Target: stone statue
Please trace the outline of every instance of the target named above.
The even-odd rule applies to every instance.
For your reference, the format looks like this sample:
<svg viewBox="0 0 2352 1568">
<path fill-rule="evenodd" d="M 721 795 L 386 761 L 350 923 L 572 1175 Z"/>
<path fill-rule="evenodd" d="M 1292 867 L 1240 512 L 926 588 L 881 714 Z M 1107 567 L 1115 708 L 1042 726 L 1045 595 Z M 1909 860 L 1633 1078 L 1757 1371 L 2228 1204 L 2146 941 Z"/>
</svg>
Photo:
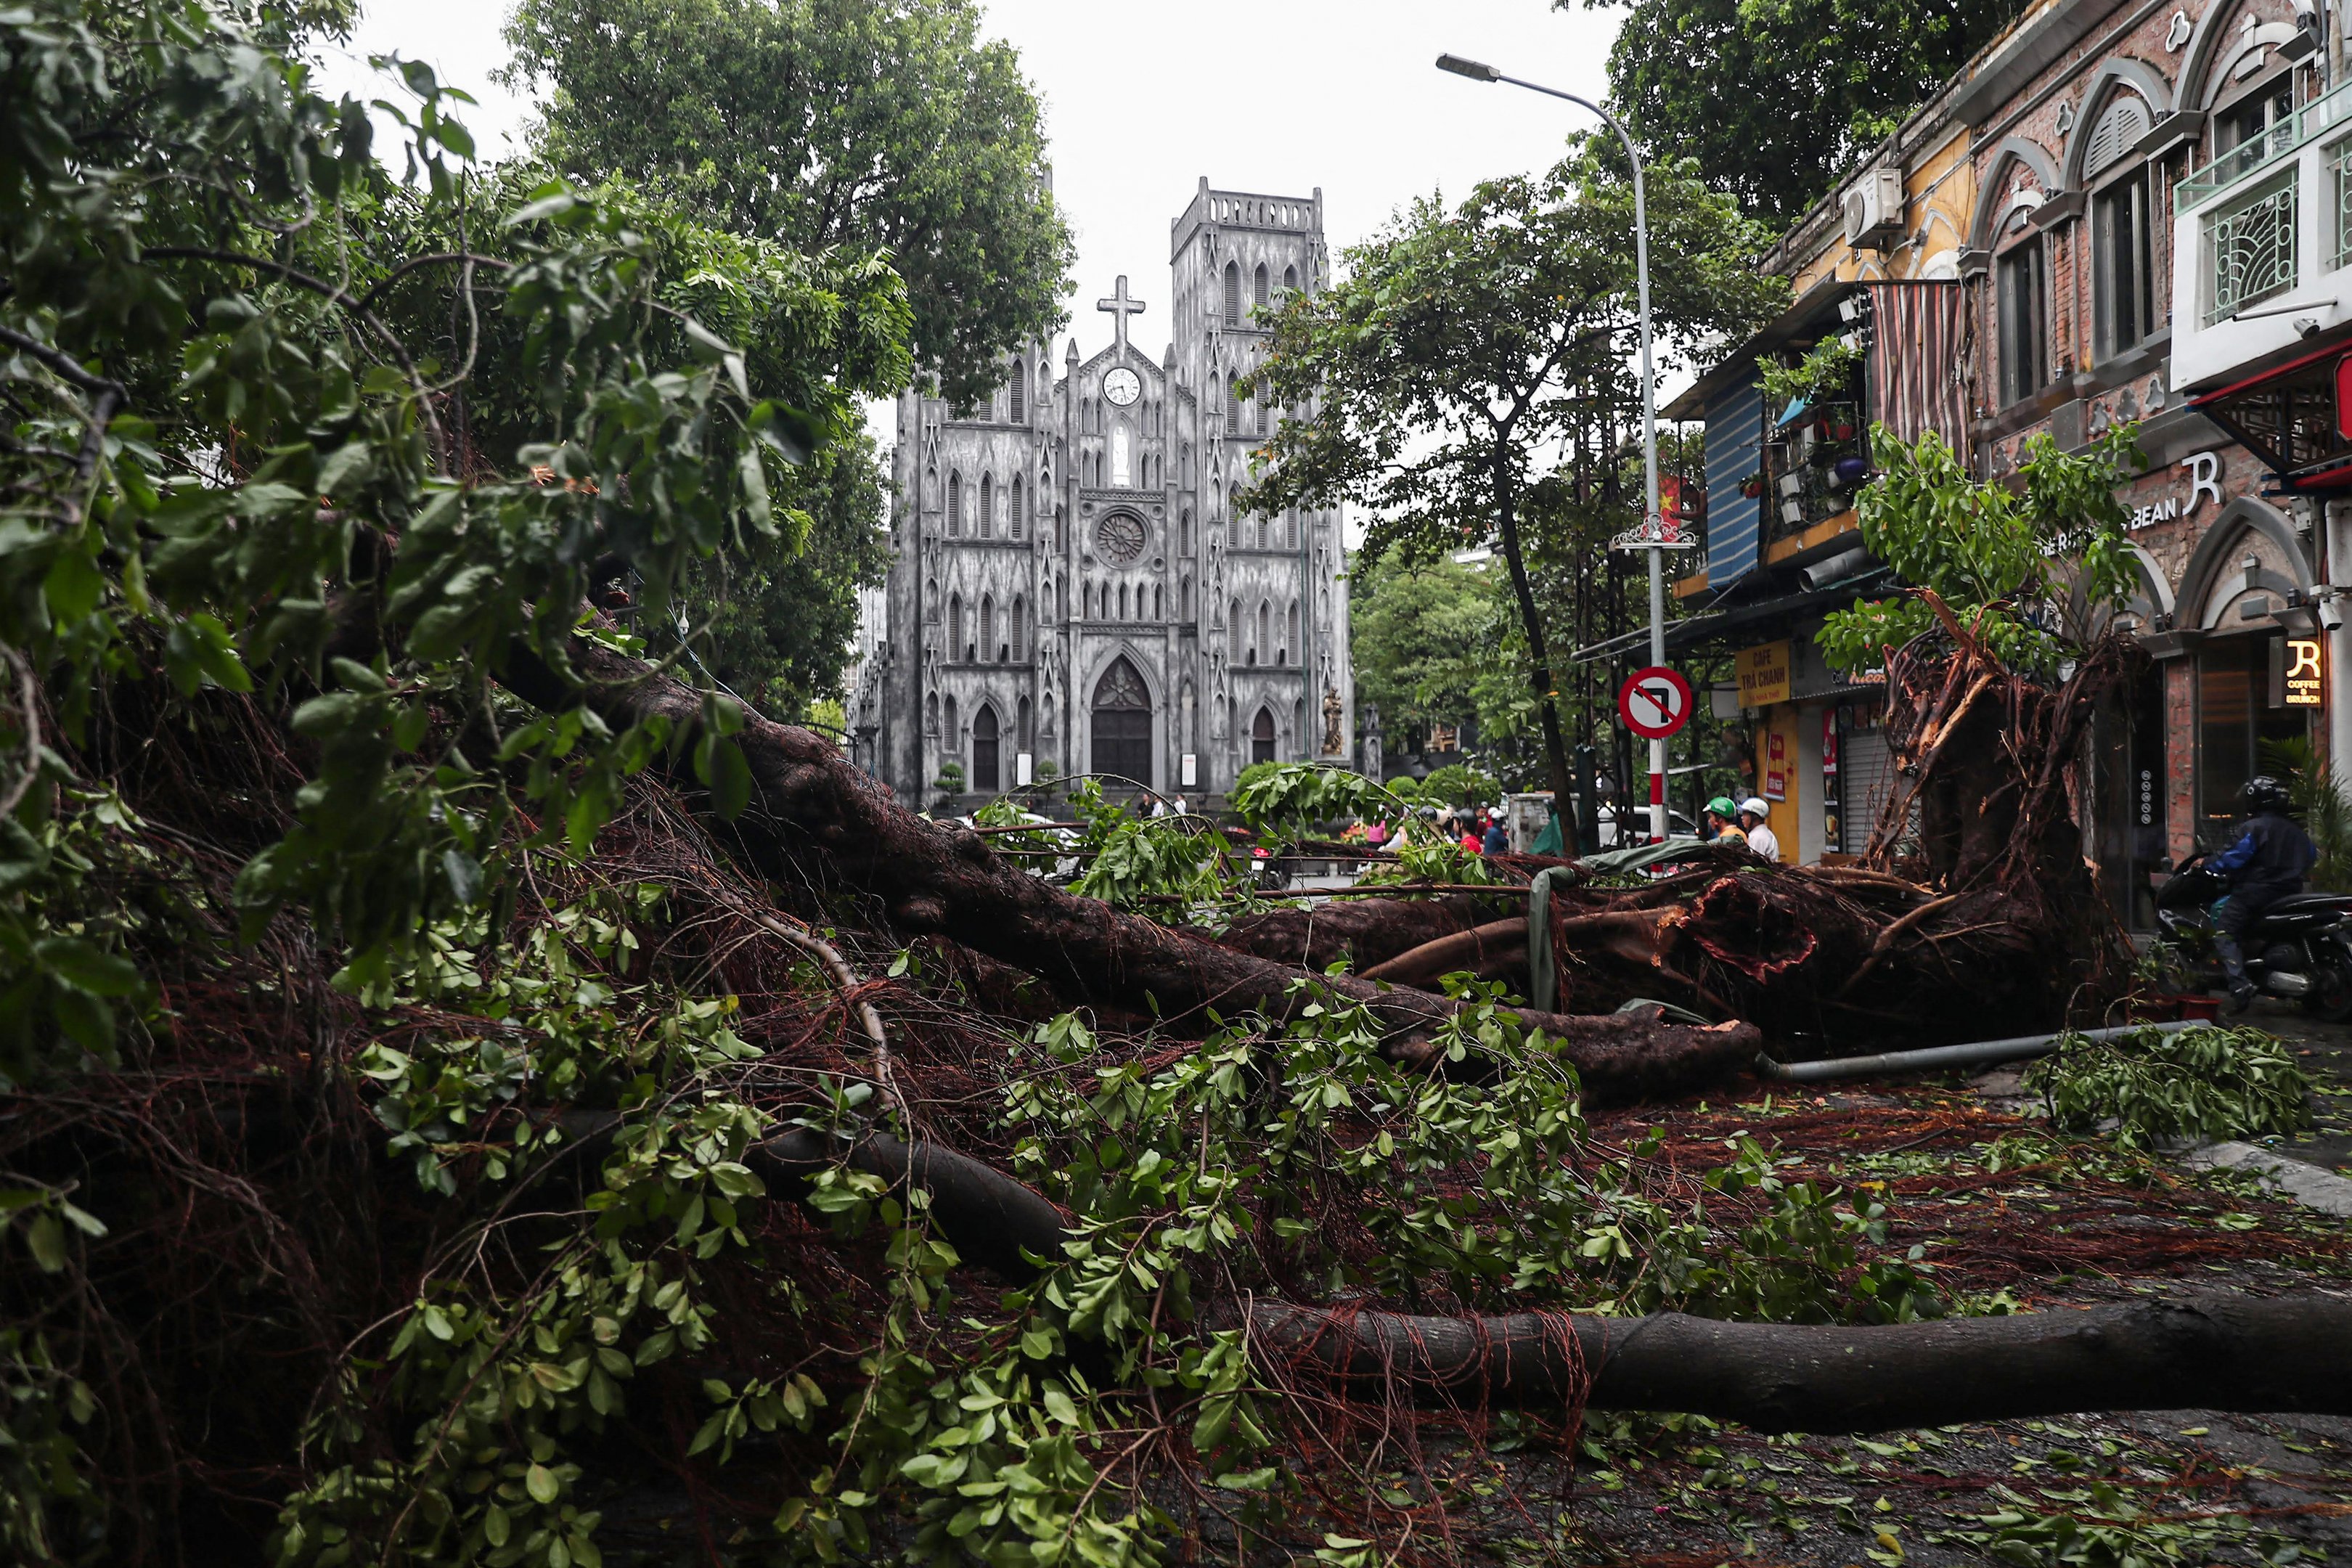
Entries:
<svg viewBox="0 0 2352 1568">
<path fill-rule="evenodd" d="M 1327 686 L 1322 706 L 1325 729 L 1321 755 L 1328 757 L 1345 756 L 1345 743 L 1341 730 L 1344 712 L 1341 699 L 1335 687 Z"/>
</svg>

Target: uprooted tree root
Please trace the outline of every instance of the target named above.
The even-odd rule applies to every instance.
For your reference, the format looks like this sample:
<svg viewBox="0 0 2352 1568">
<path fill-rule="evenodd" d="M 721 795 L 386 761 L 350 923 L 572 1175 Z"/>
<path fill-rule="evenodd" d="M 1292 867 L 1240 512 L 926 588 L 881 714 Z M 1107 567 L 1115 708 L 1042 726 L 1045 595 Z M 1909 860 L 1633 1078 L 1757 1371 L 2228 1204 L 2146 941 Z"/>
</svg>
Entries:
<svg viewBox="0 0 2352 1568">
<path fill-rule="evenodd" d="M 1632 1019 L 1539 1046 L 1493 994 L 1417 994 L 1222 959 L 1208 942 L 1003 882 L 968 839 L 895 813 L 812 741 L 775 731 L 764 813 L 712 826 L 687 795 L 640 783 L 588 859 L 525 849 L 501 964 L 477 960 L 487 929 L 436 931 L 407 975 L 355 994 L 295 913 L 236 941 L 236 868 L 282 826 L 299 773 L 267 711 L 239 698 L 152 710 L 127 695 L 79 761 L 139 814 L 72 817 L 88 873 L 70 898 L 119 912 L 160 1005 L 124 1058 L 10 1095 L 0 1165 L 52 1215 L 87 1214 L 105 1229 L 4 1280 L 14 1434 L 47 1475 L 10 1474 L 66 1558 L 77 1541 L 124 1561 L 249 1560 L 270 1537 L 297 1563 L 358 1542 L 395 1562 L 492 1551 L 492 1531 L 723 1561 L 737 1535 L 857 1556 L 910 1533 L 1002 1549 L 1083 1534 L 1102 1554 L 1148 1560 L 1169 1537 L 1209 1533 L 1278 1557 L 1313 1541 L 1313 1521 L 1377 1534 L 1419 1515 L 1367 1501 L 1396 1410 L 1482 1433 L 1488 1410 L 1688 1407 L 1821 1429 L 2155 1399 L 2307 1408 L 2337 1394 L 2199 1371 L 2332 1325 L 2332 1300 L 2262 1310 L 2199 1303 L 2170 1316 L 1908 1324 L 1952 1299 L 1905 1257 L 1881 1205 L 1786 1171 L 1739 1138 L 1696 1146 L 1587 1128 L 1579 1100 L 1596 1087 L 1624 1101 L 1717 1071 L 1743 1040 Z M 1754 872 L 1664 883 L 1560 916 L 1640 936 L 1685 918 L 1748 933 L 1708 962 L 1769 978 L 1779 929 L 1754 902 L 1790 879 Z M 1928 1392 L 1900 1407 L 1805 1368 L 1825 1344 Z M 2102 1377 L 2052 1358 L 2100 1334 L 2126 1347 Z M 1167 965 L 1186 966 L 1166 1023 L 1138 1005 Z M 1831 879 L 1862 907 L 1900 880 L 1852 870 Z M 1049 934 L 986 927 L 1008 910 L 1044 910 Z M 872 842 L 876 825 L 921 849 L 909 868 Z M 971 1504 L 966 1484 L 1011 1488 L 1022 1509 Z M 916 905 L 927 935 L 891 930 Z M 1987 1373 L 2016 1348 L 2018 1378 Z"/>
<path fill-rule="evenodd" d="M 1697 866 L 1633 889 L 1606 885 L 1573 865 L 1558 868 L 1548 917 L 1563 1010 L 1596 1014 L 1646 997 L 1758 1025 L 1777 1047 L 1801 1056 L 2020 1034 L 2099 1016 L 2125 992 L 2129 963 L 2119 929 L 2084 868 L 2074 804 L 2081 795 L 2080 760 L 2092 720 L 2144 657 L 2121 638 L 2100 643 L 2055 687 L 2011 670 L 1947 612 L 1939 630 L 1889 656 L 1886 731 L 1898 775 L 1861 865 L 1781 867 L 1734 852 L 1694 855 Z M 1530 935 L 1524 889 L 1367 907 L 1279 911 L 1238 921 L 1221 940 L 1269 960 L 1324 963 L 1346 956 L 1369 978 L 1424 986 L 1454 971 L 1525 986 Z"/>
</svg>

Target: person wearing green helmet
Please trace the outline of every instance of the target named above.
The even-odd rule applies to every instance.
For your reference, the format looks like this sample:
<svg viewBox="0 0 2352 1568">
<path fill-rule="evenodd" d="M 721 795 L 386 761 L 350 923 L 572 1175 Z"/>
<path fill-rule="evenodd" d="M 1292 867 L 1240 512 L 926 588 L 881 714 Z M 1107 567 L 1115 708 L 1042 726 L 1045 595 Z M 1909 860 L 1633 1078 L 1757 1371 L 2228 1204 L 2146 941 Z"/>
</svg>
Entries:
<svg viewBox="0 0 2352 1568">
<path fill-rule="evenodd" d="M 1737 823 L 1737 807 L 1732 800 L 1725 796 L 1717 796 L 1706 803 L 1703 812 L 1711 842 L 1746 844 L 1747 840 Z"/>
</svg>

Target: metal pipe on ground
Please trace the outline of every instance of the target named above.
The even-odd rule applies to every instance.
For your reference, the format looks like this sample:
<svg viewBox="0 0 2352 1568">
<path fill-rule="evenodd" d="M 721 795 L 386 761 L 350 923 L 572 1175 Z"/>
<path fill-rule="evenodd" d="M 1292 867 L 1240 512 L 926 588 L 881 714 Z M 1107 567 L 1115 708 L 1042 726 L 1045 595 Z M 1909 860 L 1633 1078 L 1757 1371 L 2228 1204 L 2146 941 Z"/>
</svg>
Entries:
<svg viewBox="0 0 2352 1568">
<path fill-rule="evenodd" d="M 1759 1056 L 1758 1066 L 1760 1075 L 1781 1081 L 1817 1082 L 1843 1079 L 1895 1074 L 2024 1059 L 2055 1053 L 2061 1039 L 2074 1036 L 2091 1041 L 2104 1041 L 2154 1029 L 2167 1034 L 2215 1026 L 2203 1019 L 2184 1022 L 2071 1030 L 1864 1057 L 1788 1063 Z"/>
</svg>

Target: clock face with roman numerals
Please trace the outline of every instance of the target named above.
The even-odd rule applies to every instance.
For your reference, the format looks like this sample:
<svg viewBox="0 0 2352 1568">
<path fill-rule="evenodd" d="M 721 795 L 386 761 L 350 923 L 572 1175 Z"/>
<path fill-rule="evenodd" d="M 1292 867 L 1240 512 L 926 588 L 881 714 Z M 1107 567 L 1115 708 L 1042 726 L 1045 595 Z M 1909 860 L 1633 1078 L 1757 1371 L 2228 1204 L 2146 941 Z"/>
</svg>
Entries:
<svg viewBox="0 0 2352 1568">
<path fill-rule="evenodd" d="M 1117 405 L 1125 406 L 1135 402 L 1140 393 L 1140 381 L 1133 370 L 1124 367 L 1116 367 L 1107 374 L 1103 381 L 1103 392 L 1108 401 Z"/>
<path fill-rule="evenodd" d="M 1113 512 L 1104 517 L 1096 528 L 1096 550 L 1105 560 L 1114 564 L 1129 564 L 1140 557 L 1146 544 L 1146 531 L 1140 520 L 1128 512 Z"/>
</svg>

